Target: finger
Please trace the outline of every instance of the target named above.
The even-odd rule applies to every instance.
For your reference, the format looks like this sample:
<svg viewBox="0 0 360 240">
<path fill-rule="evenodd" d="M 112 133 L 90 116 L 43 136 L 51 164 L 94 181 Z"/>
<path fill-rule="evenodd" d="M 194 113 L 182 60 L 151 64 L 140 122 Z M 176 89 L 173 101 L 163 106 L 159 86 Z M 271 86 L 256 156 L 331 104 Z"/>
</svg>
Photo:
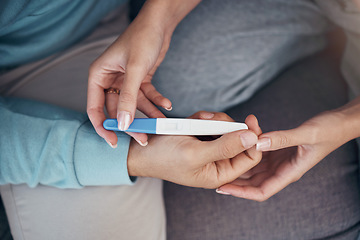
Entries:
<svg viewBox="0 0 360 240">
<path fill-rule="evenodd" d="M 258 139 L 256 134 L 249 130 L 242 130 L 226 134 L 219 138 L 213 141 L 203 142 L 198 142 L 203 146 L 198 149 L 198 154 L 204 158 L 207 162 L 211 162 L 225 159 L 232 158 L 235 156 L 252 147 L 256 144 Z"/>
<path fill-rule="evenodd" d="M 147 116 L 151 118 L 165 118 L 165 115 L 155 106 L 148 100 L 142 92 L 143 91 L 139 91 L 138 100 L 138 106 L 137 104 L 138 109 L 142 112 Z"/>
<path fill-rule="evenodd" d="M 117 105 L 119 96 L 116 94 L 112 94 L 108 93 L 110 94 L 105 94 L 105 103 L 107 112 L 110 118 L 116 118 L 117 110 Z"/>
<path fill-rule="evenodd" d="M 124 131 L 128 129 L 129 125 L 133 122 L 135 111 L 136 110 L 138 93 L 140 88 L 141 83 L 145 77 L 147 73 L 146 69 L 140 66 L 132 65 L 134 66 L 129 65 L 126 69 L 125 76 L 118 102 L 117 111 L 117 118 L 119 126 L 118 125 L 119 129 Z"/>
<path fill-rule="evenodd" d="M 258 123 L 258 119 L 253 115 L 249 115 L 245 120 L 245 122 L 249 129 L 253 131 L 258 135 L 261 135 L 262 133 L 262 131 Z"/>
<path fill-rule="evenodd" d="M 147 146 L 148 144 L 148 138 L 147 134 L 143 133 L 127 132 L 126 133 L 132 137 L 142 146 Z"/>
<path fill-rule="evenodd" d="M 116 118 L 116 114 L 117 106 L 118 95 L 116 94 L 106 94 L 106 107 L 110 118 Z M 141 146 L 145 146 L 148 144 L 147 139 L 147 135 L 144 133 L 135 133 L 125 132 L 129 135 L 135 139 Z"/>
<path fill-rule="evenodd" d="M 105 98 L 103 88 L 95 84 L 89 84 L 88 88 L 87 111 L 88 116 L 98 135 L 105 139 L 109 144 L 111 146 L 115 148 L 117 145 L 117 137 L 115 133 L 114 132 L 105 130 L 103 126 L 103 122 L 104 122 L 106 118 L 104 112 L 104 104 Z"/>
<path fill-rule="evenodd" d="M 247 172 L 251 169 L 258 164 L 261 159 L 261 152 L 254 151 L 254 155 L 250 156 L 247 154 L 245 152 L 237 155 L 231 159 L 230 158 L 230 162 L 231 168 L 230 168 L 225 169 L 228 171 L 221 170 L 223 171 L 219 171 L 220 173 L 219 179 L 224 183 L 227 183 L 232 181 Z"/>
<path fill-rule="evenodd" d="M 251 130 L 255 132 L 258 136 L 262 133 L 262 131 L 258 123 L 258 122 L 257 118 L 253 115 L 249 115 L 245 120 L 246 125 L 250 128 L 248 129 Z M 261 151 L 257 151 L 255 146 L 246 151 L 246 153 L 251 159 L 255 160 L 256 164 L 258 164 L 262 157 L 262 153 Z M 233 160 L 232 158 L 233 166 L 235 166 L 236 168 L 237 160 L 235 157 Z M 253 166 L 255 166 L 254 164 Z"/>
<path fill-rule="evenodd" d="M 280 131 L 276 131 L 263 134 L 259 136 L 259 141 L 256 146 L 257 150 L 262 151 L 269 151 L 281 149 L 300 145 L 307 144 L 309 143 L 307 138 L 313 135 L 313 133 L 306 130 L 307 129 L 296 128 L 295 129 Z"/>
<path fill-rule="evenodd" d="M 189 117 L 191 119 L 204 119 L 208 120 L 223 121 L 234 122 L 234 121 L 230 116 L 225 113 L 219 112 L 215 112 L 199 111 Z"/>
<path fill-rule="evenodd" d="M 160 94 L 151 83 L 144 83 L 141 85 L 141 89 L 146 97 L 148 99 L 153 103 L 157 105 L 162 107 L 168 111 L 171 111 L 172 109 L 172 105 L 171 101 Z"/>
<path fill-rule="evenodd" d="M 288 164 L 284 161 L 282 168 L 285 170 L 280 172 L 278 171 L 269 177 L 265 174 L 257 179 L 250 185 L 246 185 L 226 184 L 220 187 L 219 190 L 237 197 L 244 198 L 257 201 L 264 201 L 277 193 L 290 184 L 296 181 L 301 177 L 303 173 L 300 174 L 295 168 L 289 169 Z M 261 182 L 260 184 L 254 185 L 257 182 Z"/>
<path fill-rule="evenodd" d="M 240 176 L 238 177 L 241 179 L 249 179 L 253 176 L 257 174 L 268 170 L 271 164 L 268 160 L 267 162 L 262 155 L 261 161 L 258 164 L 248 171 Z"/>
<path fill-rule="evenodd" d="M 247 172 L 248 172 L 256 166 L 260 161 L 262 157 L 262 152 L 256 150 L 254 146 L 244 152 L 244 155 L 246 155 L 248 159 L 246 160 L 248 161 L 244 161 L 244 158 L 240 155 L 235 156 L 235 157 L 230 160 L 234 171 L 234 179 L 237 178 Z"/>
</svg>

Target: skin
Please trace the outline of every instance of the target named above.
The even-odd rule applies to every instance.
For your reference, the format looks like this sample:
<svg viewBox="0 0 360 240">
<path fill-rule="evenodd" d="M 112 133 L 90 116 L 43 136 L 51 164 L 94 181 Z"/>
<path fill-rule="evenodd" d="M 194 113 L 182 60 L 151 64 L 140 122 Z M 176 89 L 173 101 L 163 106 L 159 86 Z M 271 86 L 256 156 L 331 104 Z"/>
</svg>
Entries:
<svg viewBox="0 0 360 240">
<path fill-rule="evenodd" d="M 360 0 L 353 0 L 355 4 L 358 8 L 360 11 Z"/>
<path fill-rule="evenodd" d="M 208 141 L 202 141 L 195 137 L 191 136 L 168 136 L 154 135 L 149 137 L 149 143 L 146 147 L 142 147 L 132 140 L 129 151 L 128 160 L 128 171 L 131 176 L 138 176 L 153 177 L 162 179 L 186 186 L 209 188 L 216 188 L 228 182 L 232 181 L 252 168 L 259 163 L 262 154 L 254 148 L 261 130 L 255 116 L 251 115 L 246 118 L 245 123 L 249 126 L 249 130 L 243 130 L 227 134 L 215 139 Z M 216 113 L 212 114 L 207 112 L 198 112 L 190 118 L 218 120 L 221 121 L 233 121 L 229 116 L 223 113 Z"/>
<path fill-rule="evenodd" d="M 226 184 L 218 189 L 226 194 L 257 201 L 264 201 L 266 200 L 290 184 L 300 179 L 309 170 L 323 159 L 330 153 L 347 142 L 360 136 L 360 96 L 343 107 L 335 110 L 322 113 L 307 121 L 295 129 L 271 132 L 260 135 L 257 149 L 266 152 L 263 159 L 259 164 L 242 176 L 231 183 Z"/>
<path fill-rule="evenodd" d="M 257 149 L 266 152 L 262 161 L 257 165 L 258 158 L 255 150 L 250 149 L 244 152 L 244 146 L 233 150 L 229 150 L 240 139 L 234 135 L 241 133 L 234 133 L 210 142 L 204 142 L 192 137 L 150 136 L 147 148 L 142 148 L 132 141 L 129 153 L 128 166 L 130 174 L 136 176 L 148 176 L 160 178 L 184 185 L 211 188 L 222 186 L 218 189 L 218 193 L 229 194 L 238 197 L 260 201 L 264 201 L 298 179 L 330 153 L 346 142 L 360 136 L 360 100 L 358 98 L 342 108 L 327 112 L 314 117 L 295 129 L 267 133 L 260 135 Z M 119 119 L 119 113 L 128 112 L 132 123 L 136 107 L 150 117 L 165 117 L 153 104 L 171 110 L 171 101 L 163 96 L 151 85 L 151 79 L 157 68 L 161 64 L 169 47 L 172 33 L 177 25 L 199 2 L 190 0 L 175 0 L 171 1 L 149 0 L 144 6 L 138 16 L 125 32 L 92 64 L 89 73 L 88 98 L 88 114 L 98 134 L 112 145 L 116 145 L 117 139 L 113 132 L 105 130 L 102 126 L 105 116 L 103 109 L 105 105 L 110 117 Z M 148 137 L 144 134 L 131 134 L 137 142 L 146 145 Z M 121 89 L 120 97 L 114 94 L 105 95 L 103 90 L 112 87 Z M 251 128 L 256 134 L 262 134 L 258 125 Z M 245 159 L 247 154 L 256 160 L 250 163 L 250 159 Z M 360 0 L 353 0 L 356 6 L 360 7 Z M 249 126 L 253 126 L 252 120 L 247 119 Z M 233 162 L 241 162 L 235 169 Z M 207 152 L 214 153 L 207 156 Z"/>
<path fill-rule="evenodd" d="M 89 118 L 98 134 L 102 137 L 112 146 L 116 146 L 117 142 L 117 137 L 112 131 L 108 131 L 103 128 L 102 124 L 105 119 L 104 106 L 105 105 L 110 118 L 117 118 L 120 126 L 124 126 L 126 130 L 129 124 L 133 121 L 136 108 L 152 118 L 166 117 L 154 106 L 157 105 L 171 111 L 171 104 L 170 100 L 162 96 L 151 83 L 152 78 L 156 70 L 163 60 L 169 47 L 172 34 L 177 24 L 201 1 L 197 0 L 175 0 L 171 1 L 155 0 L 149 0 L 145 4 L 136 18 L 119 38 L 97 59 L 92 64 L 89 71 L 88 88 L 87 111 Z M 128 133 L 143 146 L 147 144 L 147 135 L 139 133 Z M 111 87 L 121 89 L 120 96 L 113 94 L 104 94 L 104 90 Z M 125 121 L 127 113 L 130 121 Z"/>
<path fill-rule="evenodd" d="M 264 201 L 266 200 L 290 184 L 298 180 L 308 171 L 333 151 L 350 140 L 360 137 L 360 97 L 358 97 L 341 108 L 322 113 L 307 121 L 297 128 L 285 131 L 278 131 L 266 133 L 259 136 L 259 141 L 256 149 L 266 152 L 261 163 L 242 176 L 231 183 L 226 184 L 219 188 L 219 193 L 225 194 L 257 201 Z M 353 0 L 353 1 L 360 11 L 360 0 Z"/>
</svg>

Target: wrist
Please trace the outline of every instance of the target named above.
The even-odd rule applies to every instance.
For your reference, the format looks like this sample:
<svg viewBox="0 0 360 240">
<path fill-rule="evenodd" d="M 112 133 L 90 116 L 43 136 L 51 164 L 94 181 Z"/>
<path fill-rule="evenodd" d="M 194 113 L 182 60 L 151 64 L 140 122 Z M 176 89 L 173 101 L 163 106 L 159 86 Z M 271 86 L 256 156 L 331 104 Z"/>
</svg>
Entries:
<svg viewBox="0 0 360 240">
<path fill-rule="evenodd" d="M 144 166 L 143 168 L 143 163 L 141 160 L 142 149 L 140 149 L 145 147 L 141 147 L 134 139 L 131 139 L 129 147 L 128 157 L 127 160 L 127 164 L 128 172 L 129 176 L 136 177 L 145 177 L 145 174 L 143 174 L 144 170 L 143 172 Z"/>
<path fill-rule="evenodd" d="M 147 0 L 135 20 L 138 19 L 144 19 L 147 24 L 152 24 L 160 28 L 162 32 L 163 32 L 165 36 L 171 36 L 176 27 L 183 18 L 199 4 L 201 0 L 174 0 L 170 1 L 158 0 Z"/>
<path fill-rule="evenodd" d="M 360 96 L 349 103 L 342 107 L 334 111 L 337 112 L 340 116 L 341 114 L 341 124 L 344 126 L 343 133 L 346 137 L 347 135 L 347 141 L 360 137 Z"/>
</svg>

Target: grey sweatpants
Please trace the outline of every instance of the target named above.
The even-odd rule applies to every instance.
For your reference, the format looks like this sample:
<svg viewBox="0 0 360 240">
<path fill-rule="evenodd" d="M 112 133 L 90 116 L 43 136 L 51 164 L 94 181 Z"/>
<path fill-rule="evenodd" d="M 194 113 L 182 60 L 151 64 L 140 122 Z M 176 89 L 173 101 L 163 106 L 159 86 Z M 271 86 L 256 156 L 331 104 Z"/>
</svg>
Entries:
<svg viewBox="0 0 360 240">
<path fill-rule="evenodd" d="M 222 111 L 249 99 L 253 94 L 272 80 L 283 70 L 294 62 L 319 50 L 325 45 L 323 34 L 329 25 L 312 1 L 296 0 L 282 0 L 222 1 L 208 0 L 202 2 L 179 26 L 174 33 L 170 49 L 163 63 L 153 78 L 157 89 L 174 102 L 171 116 L 187 116 L 198 110 Z M 353 145 L 347 145 L 340 154 L 330 158 L 313 171 L 313 175 L 289 187 L 265 203 L 261 204 L 231 197 L 217 195 L 214 191 L 188 188 L 166 183 L 165 188 L 169 239 L 306 239 L 330 236 L 349 229 L 357 223 L 360 210 L 358 191 L 356 156 L 347 153 L 353 153 Z M 61 190 L 42 186 L 32 189 L 24 185 L 1 187 L 1 192 L 15 239 L 165 239 L 165 220 L 161 180 L 142 178 L 132 187 L 93 187 L 80 190 Z M 0 77 L 8 82 L 0 87 L 8 95 L 35 99 L 83 111 L 86 105 L 87 70 L 89 65 L 119 33 L 119 25 L 115 23 L 100 26 L 93 36 L 69 50 L 42 61 L 24 66 Z M 291 101 L 294 89 L 283 95 L 286 88 L 278 87 L 271 102 L 266 97 L 262 97 L 263 104 L 244 106 L 230 113 L 241 122 L 250 109 L 259 113 L 262 122 L 267 122 L 264 130 L 272 130 L 276 127 L 292 127 L 326 107 L 340 104 L 336 101 L 329 105 L 319 102 L 308 113 L 306 108 L 297 109 L 299 97 Z M 302 95 L 308 91 L 308 81 L 297 81 L 296 74 L 292 81 L 298 83 L 287 87 L 302 86 Z M 281 106 L 285 116 L 278 120 L 280 112 L 271 109 L 282 95 Z M 313 93 L 311 100 L 316 101 L 318 96 Z M 321 216 L 316 226 L 316 216 Z M 325 190 L 330 186 L 334 186 L 330 191 Z M 293 110 L 299 114 L 292 115 Z"/>
</svg>

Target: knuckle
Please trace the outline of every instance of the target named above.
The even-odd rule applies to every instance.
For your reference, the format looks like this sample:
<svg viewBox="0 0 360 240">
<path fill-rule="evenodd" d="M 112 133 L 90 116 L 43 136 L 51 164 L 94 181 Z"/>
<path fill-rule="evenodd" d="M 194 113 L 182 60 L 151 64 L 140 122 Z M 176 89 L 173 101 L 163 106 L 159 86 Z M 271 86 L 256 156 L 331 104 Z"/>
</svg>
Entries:
<svg viewBox="0 0 360 240">
<path fill-rule="evenodd" d="M 220 150 L 219 148 L 220 153 L 223 158 L 229 158 L 233 157 L 233 151 L 231 147 L 227 144 L 222 144 L 219 146 Z"/>
<path fill-rule="evenodd" d="M 94 77 L 96 76 L 98 72 L 99 66 L 97 61 L 95 61 L 91 63 L 89 67 L 88 73 L 90 78 Z"/>
<path fill-rule="evenodd" d="M 283 135 L 280 135 L 278 141 L 278 147 L 282 148 L 287 146 L 290 145 L 290 140 L 287 136 Z"/>
<path fill-rule="evenodd" d="M 123 103 L 127 104 L 136 102 L 136 99 L 137 95 L 136 97 L 131 94 L 131 93 L 126 91 L 122 91 L 121 93 L 120 91 L 120 102 Z"/>
<path fill-rule="evenodd" d="M 302 178 L 303 174 L 298 174 L 300 173 L 296 174 L 295 174 L 292 179 L 292 181 L 293 183 L 298 181 Z"/>
<path fill-rule="evenodd" d="M 267 195 L 269 194 L 267 194 L 262 191 L 260 196 L 256 199 L 256 201 L 261 202 L 263 202 L 269 199 L 271 197 Z"/>
<path fill-rule="evenodd" d="M 139 92 L 138 96 L 137 97 L 138 103 L 142 102 L 142 103 L 146 102 L 147 98 L 143 93 Z"/>
<path fill-rule="evenodd" d="M 150 117 L 155 117 L 161 115 L 161 112 L 160 111 L 156 109 L 157 110 L 152 110 L 145 113 Z"/>
<path fill-rule="evenodd" d="M 101 112 L 98 108 L 88 107 L 87 109 L 87 113 L 89 117 L 90 118 L 96 115 L 96 114 L 100 114 Z"/>
<path fill-rule="evenodd" d="M 154 98 L 151 100 L 155 102 L 159 102 L 164 98 L 159 94 L 154 93 L 155 97 L 154 95 Z"/>
<path fill-rule="evenodd" d="M 133 72 L 138 72 L 143 70 L 144 68 L 144 64 L 145 66 L 144 62 L 143 62 L 136 58 L 131 58 L 133 59 L 130 59 L 127 65 L 126 70 L 126 71 Z"/>
</svg>

